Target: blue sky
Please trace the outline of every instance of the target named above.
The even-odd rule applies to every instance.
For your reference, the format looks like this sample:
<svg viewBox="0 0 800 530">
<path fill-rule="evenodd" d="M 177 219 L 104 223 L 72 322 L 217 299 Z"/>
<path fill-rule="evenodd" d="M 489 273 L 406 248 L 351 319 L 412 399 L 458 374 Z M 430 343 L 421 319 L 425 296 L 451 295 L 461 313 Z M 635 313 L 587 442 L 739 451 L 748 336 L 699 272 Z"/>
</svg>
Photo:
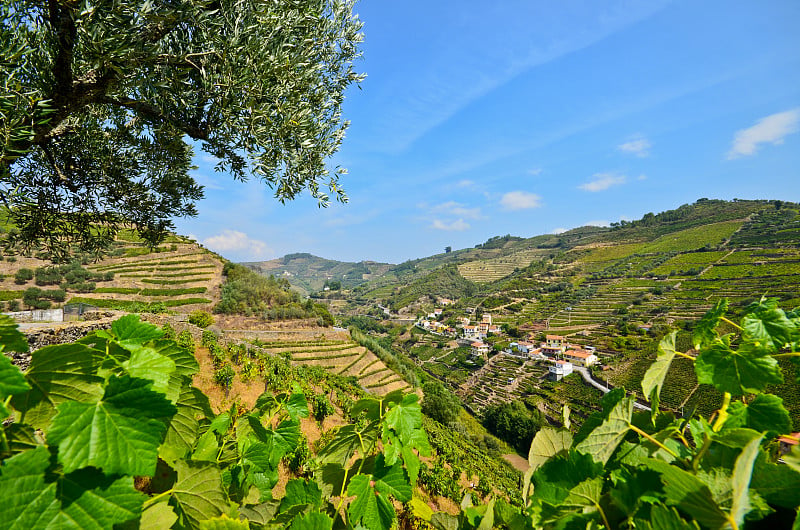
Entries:
<svg viewBox="0 0 800 530">
<path fill-rule="evenodd" d="M 356 66 L 368 76 L 359 88 L 349 89 L 343 113 L 352 123 L 342 148 L 330 163 L 350 169 L 341 181 L 351 201 L 320 210 L 309 196 L 281 206 L 259 182 L 240 183 L 213 171 L 213 162 L 198 156 L 195 178 L 206 187 L 206 198 L 198 204 L 199 217 L 175 220 L 179 233 L 188 234 L 234 261 L 271 259 L 292 252 L 308 252 L 331 259 L 398 262 L 442 252 L 445 247 L 468 248 L 496 235 L 534 236 L 588 224 L 602 224 L 674 208 L 702 197 L 800 200 L 800 1 L 595 0 L 407 1 L 362 0 L 355 8 L 364 24 L 363 58 Z"/>
</svg>

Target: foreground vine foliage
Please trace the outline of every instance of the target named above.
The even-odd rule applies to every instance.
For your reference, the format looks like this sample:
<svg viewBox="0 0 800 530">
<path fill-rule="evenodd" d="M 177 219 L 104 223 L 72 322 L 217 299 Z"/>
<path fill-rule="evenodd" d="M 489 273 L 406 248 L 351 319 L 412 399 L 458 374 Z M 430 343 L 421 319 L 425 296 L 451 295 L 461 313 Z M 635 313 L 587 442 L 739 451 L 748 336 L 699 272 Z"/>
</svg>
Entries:
<svg viewBox="0 0 800 530">
<path fill-rule="evenodd" d="M 296 450 L 301 439 L 300 419 L 309 416 L 308 404 L 298 385 L 289 393 L 261 395 L 251 411 L 236 408 L 214 415 L 204 394 L 190 384 L 199 367 L 192 353 L 163 338 L 163 331 L 131 314 L 75 343 L 42 348 L 32 354 L 30 367 L 23 373 L 4 356 L 0 356 L 0 412 L 5 419 L 0 440 L 0 499 L 0 528 L 194 528 L 217 529 L 269 528 L 310 529 L 353 528 L 388 529 L 401 523 L 441 529 L 535 528 L 740 529 L 752 521 L 770 523 L 776 528 L 800 527 L 800 455 L 796 449 L 778 461 L 776 436 L 788 434 L 793 426 L 780 398 L 764 391 L 784 380 L 778 358 L 799 359 L 800 314 L 779 309 L 774 300 L 763 300 L 748 307 L 739 325 L 726 317 L 728 304 L 720 301 L 694 328 L 692 353 L 677 352 L 674 331 L 660 342 L 658 357 L 643 379 L 642 388 L 654 411 L 636 411 L 634 398 L 617 389 L 603 397 L 603 412 L 590 417 L 574 435 L 566 413 L 564 428 L 543 427 L 532 441 L 520 504 L 498 496 L 476 506 L 467 494 L 458 515 L 432 511 L 415 489 L 423 457 L 432 455 L 416 395 L 399 393 L 357 401 L 349 412 L 354 422 L 341 427 L 310 463 L 311 477 L 288 480 L 283 498 L 273 498 L 281 459 Z M 693 359 L 699 382 L 711 384 L 725 394 L 723 406 L 712 418 L 677 418 L 670 412 L 658 412 L 658 398 L 671 362 L 676 355 Z M 0 319 L 0 343 L 4 351 L 27 351 L 25 339 L 8 318 Z"/>
</svg>

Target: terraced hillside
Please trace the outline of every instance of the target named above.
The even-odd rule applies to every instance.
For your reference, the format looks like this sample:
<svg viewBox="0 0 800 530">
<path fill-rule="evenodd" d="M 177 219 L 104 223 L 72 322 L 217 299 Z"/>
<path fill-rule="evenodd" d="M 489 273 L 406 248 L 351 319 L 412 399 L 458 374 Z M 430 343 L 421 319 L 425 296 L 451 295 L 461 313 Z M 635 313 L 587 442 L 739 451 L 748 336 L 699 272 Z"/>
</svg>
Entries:
<svg viewBox="0 0 800 530">
<path fill-rule="evenodd" d="M 6 249 L 0 261 L 0 310 L 17 311 L 22 309 L 59 307 L 65 304 L 84 303 L 99 307 L 131 310 L 154 304 L 182 312 L 198 309 L 209 309 L 219 300 L 222 277 L 223 259 L 185 238 L 171 236 L 158 248 L 150 249 L 130 232 L 123 232 L 102 261 L 93 262 L 90 256 L 79 254 L 71 264 L 56 265 L 35 252 L 22 253 Z"/>
</svg>

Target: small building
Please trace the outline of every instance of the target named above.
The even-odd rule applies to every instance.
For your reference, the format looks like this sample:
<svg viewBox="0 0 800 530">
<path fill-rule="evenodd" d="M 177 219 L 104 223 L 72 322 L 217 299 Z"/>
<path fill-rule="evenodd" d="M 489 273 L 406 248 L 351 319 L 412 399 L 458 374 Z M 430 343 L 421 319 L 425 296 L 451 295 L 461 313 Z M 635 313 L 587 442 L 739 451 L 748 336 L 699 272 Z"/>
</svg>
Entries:
<svg viewBox="0 0 800 530">
<path fill-rule="evenodd" d="M 476 341 L 471 344 L 471 354 L 476 356 L 480 356 L 486 358 L 488 355 L 490 349 L 489 345 L 484 343 L 480 341 Z"/>
<path fill-rule="evenodd" d="M 487 331 L 488 333 L 497 334 L 501 333 L 501 331 L 502 331 L 500 327 L 496 325 L 489 325 Z"/>
<path fill-rule="evenodd" d="M 559 349 L 563 348 L 566 339 L 562 336 L 556 335 L 546 335 L 546 341 L 545 343 L 548 348 Z"/>
<path fill-rule="evenodd" d="M 798 441 L 800 438 L 800 432 L 795 432 L 788 436 L 782 436 L 778 438 L 780 446 L 780 456 L 787 455 L 791 451 L 793 446 L 797 446 L 799 442 Z"/>
<path fill-rule="evenodd" d="M 479 332 L 477 326 L 471 325 L 466 325 L 462 328 L 465 338 L 476 338 L 479 336 Z"/>
<path fill-rule="evenodd" d="M 492 324 L 492 318 L 491 314 L 488 313 L 484 313 L 482 316 L 482 322 L 488 324 Z"/>
<path fill-rule="evenodd" d="M 568 361 L 581 366 L 588 367 L 598 363 L 598 359 L 594 354 L 582 349 L 571 349 L 563 352 L 563 358 Z"/>
<path fill-rule="evenodd" d="M 558 381 L 564 377 L 571 374 L 573 371 L 573 365 L 569 362 L 562 360 L 558 360 L 553 363 L 549 368 L 549 375 L 553 380 Z"/>
</svg>

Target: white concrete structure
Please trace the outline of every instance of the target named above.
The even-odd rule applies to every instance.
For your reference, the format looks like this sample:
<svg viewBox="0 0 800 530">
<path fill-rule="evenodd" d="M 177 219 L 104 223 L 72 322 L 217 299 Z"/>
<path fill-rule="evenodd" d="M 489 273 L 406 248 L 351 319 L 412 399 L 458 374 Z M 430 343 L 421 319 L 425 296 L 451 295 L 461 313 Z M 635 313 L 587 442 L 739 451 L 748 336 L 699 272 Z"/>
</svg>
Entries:
<svg viewBox="0 0 800 530">
<path fill-rule="evenodd" d="M 549 368 L 549 372 L 551 377 L 557 381 L 562 379 L 564 376 L 569 375 L 573 372 L 573 365 L 566 361 L 562 360 L 558 360 L 553 363 Z"/>
</svg>

